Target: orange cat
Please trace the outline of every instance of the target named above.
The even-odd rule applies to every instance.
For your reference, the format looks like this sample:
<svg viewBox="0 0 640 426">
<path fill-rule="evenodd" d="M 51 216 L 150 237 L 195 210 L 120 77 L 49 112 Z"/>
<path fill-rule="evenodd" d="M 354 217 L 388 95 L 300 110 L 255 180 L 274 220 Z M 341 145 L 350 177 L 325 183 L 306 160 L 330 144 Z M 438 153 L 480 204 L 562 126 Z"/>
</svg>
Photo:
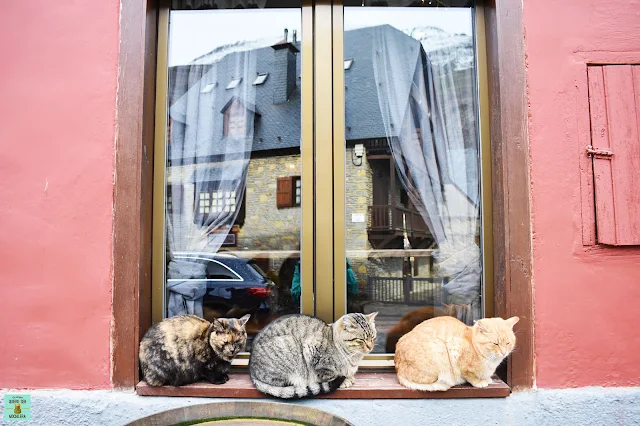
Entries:
<svg viewBox="0 0 640 426">
<path fill-rule="evenodd" d="M 395 352 L 396 345 L 399 339 L 410 331 L 419 324 L 426 320 L 433 318 L 447 315 L 448 316 L 456 316 L 455 305 L 444 305 L 445 311 L 443 311 L 432 306 L 424 306 L 411 311 L 406 314 L 388 331 L 386 341 L 386 352 L 391 353 Z"/>
<path fill-rule="evenodd" d="M 475 387 L 483 388 L 492 383 L 491 377 L 500 363 L 515 347 L 515 336 L 512 329 L 519 319 L 515 317 L 505 320 L 501 318 L 486 318 L 478 321 L 471 327 L 452 317 L 443 316 L 425 321 L 401 338 L 396 346 L 395 365 L 399 383 L 411 389 L 431 391 L 444 391 L 453 386 L 468 382 Z"/>
</svg>

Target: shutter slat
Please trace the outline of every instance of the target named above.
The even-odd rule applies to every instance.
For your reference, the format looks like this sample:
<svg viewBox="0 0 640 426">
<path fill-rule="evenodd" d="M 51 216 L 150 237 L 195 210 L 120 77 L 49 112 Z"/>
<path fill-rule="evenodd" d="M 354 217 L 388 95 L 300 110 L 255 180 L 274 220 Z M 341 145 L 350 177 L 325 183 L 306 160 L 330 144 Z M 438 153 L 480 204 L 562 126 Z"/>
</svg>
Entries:
<svg viewBox="0 0 640 426">
<path fill-rule="evenodd" d="M 597 149 L 610 150 L 613 156 L 594 156 L 593 161 L 595 188 L 597 234 L 598 243 L 614 245 L 640 245 L 640 131 L 638 127 L 640 122 L 640 66 L 622 65 L 610 65 L 606 66 L 590 66 L 588 71 L 592 132 L 592 146 Z"/>
<path fill-rule="evenodd" d="M 277 208 L 285 208 L 293 206 L 292 200 L 293 188 L 293 181 L 292 177 L 282 177 L 277 179 Z"/>
<path fill-rule="evenodd" d="M 619 245 L 629 245 L 640 244 L 640 135 L 638 127 L 638 120 L 640 81 L 638 74 L 640 67 L 636 66 L 619 67 L 624 69 L 617 72 L 621 74 L 616 80 L 620 92 L 625 95 L 619 99 L 620 104 L 617 111 L 620 124 L 616 124 L 616 131 L 611 130 L 613 150 L 621 153 L 613 161 L 615 212 L 616 210 L 617 237 Z"/>
<path fill-rule="evenodd" d="M 610 159 L 602 159 L 594 158 L 593 162 L 596 197 L 595 201 L 596 205 L 597 238 L 599 243 L 612 244 L 615 240 L 615 220 L 613 206 L 613 186 Z M 599 149 L 609 149 L 609 136 L 606 106 L 606 99 L 603 70 L 603 66 L 591 66 L 588 70 L 590 107 L 592 132 L 592 146 Z"/>
</svg>

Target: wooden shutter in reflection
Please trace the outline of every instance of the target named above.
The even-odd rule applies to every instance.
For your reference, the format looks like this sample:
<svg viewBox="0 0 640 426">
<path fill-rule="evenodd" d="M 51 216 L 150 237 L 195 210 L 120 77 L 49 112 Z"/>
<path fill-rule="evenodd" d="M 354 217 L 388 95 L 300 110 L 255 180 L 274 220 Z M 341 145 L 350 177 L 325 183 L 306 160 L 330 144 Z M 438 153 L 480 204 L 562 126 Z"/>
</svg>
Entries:
<svg viewBox="0 0 640 426">
<path fill-rule="evenodd" d="M 285 208 L 293 206 L 293 177 L 282 177 L 277 179 L 277 208 Z"/>
<path fill-rule="evenodd" d="M 591 156 L 593 163 L 597 234 L 597 242 L 601 244 L 616 245 L 640 245 L 640 65 L 606 65 L 588 67 L 590 113 L 591 117 L 591 146 L 587 148 L 587 155 Z"/>
</svg>

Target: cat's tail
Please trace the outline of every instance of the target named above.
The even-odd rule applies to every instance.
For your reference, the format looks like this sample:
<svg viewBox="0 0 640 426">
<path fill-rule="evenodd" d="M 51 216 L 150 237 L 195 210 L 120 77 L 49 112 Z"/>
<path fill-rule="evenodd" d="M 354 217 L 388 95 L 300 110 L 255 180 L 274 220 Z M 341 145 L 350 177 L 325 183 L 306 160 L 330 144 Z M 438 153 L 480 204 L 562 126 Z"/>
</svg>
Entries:
<svg viewBox="0 0 640 426">
<path fill-rule="evenodd" d="M 289 399 L 297 399 L 330 393 L 338 389 L 345 379 L 344 375 L 327 382 L 323 382 L 309 386 L 283 386 L 285 387 L 271 385 L 258 380 L 252 377 L 252 381 L 255 387 L 261 392 L 278 398 Z"/>
</svg>

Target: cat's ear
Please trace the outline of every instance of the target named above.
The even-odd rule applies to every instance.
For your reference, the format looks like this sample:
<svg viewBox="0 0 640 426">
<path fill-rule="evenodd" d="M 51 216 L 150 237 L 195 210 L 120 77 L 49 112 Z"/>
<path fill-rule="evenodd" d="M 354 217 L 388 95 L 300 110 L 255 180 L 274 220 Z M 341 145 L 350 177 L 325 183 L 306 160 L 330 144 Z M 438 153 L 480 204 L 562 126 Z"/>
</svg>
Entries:
<svg viewBox="0 0 640 426">
<path fill-rule="evenodd" d="M 219 324 L 217 320 L 218 319 L 214 319 L 209 326 L 207 332 L 209 334 L 215 334 L 218 332 Z"/>
<path fill-rule="evenodd" d="M 247 323 L 250 318 L 250 314 L 247 314 L 238 319 L 238 323 L 239 322 L 241 327 L 244 327 L 246 323 Z"/>
<path fill-rule="evenodd" d="M 487 326 L 481 321 L 483 320 L 479 320 L 475 323 L 481 333 L 487 333 L 489 330 Z"/>
<path fill-rule="evenodd" d="M 222 333 L 226 333 L 228 324 L 227 325 L 226 319 L 221 318 L 219 319 L 214 319 L 211 325 L 210 326 L 211 331 L 218 334 Z"/>
<path fill-rule="evenodd" d="M 366 317 L 368 320 L 369 321 L 373 321 L 377 315 L 379 313 L 377 312 L 373 312 L 373 313 L 366 315 Z"/>
<path fill-rule="evenodd" d="M 341 328 L 344 330 L 350 330 L 355 328 L 355 324 L 354 323 L 349 315 L 345 315 L 339 320 L 340 322 Z"/>
<path fill-rule="evenodd" d="M 519 320 L 519 317 L 515 316 L 504 321 L 512 328 Z"/>
</svg>

